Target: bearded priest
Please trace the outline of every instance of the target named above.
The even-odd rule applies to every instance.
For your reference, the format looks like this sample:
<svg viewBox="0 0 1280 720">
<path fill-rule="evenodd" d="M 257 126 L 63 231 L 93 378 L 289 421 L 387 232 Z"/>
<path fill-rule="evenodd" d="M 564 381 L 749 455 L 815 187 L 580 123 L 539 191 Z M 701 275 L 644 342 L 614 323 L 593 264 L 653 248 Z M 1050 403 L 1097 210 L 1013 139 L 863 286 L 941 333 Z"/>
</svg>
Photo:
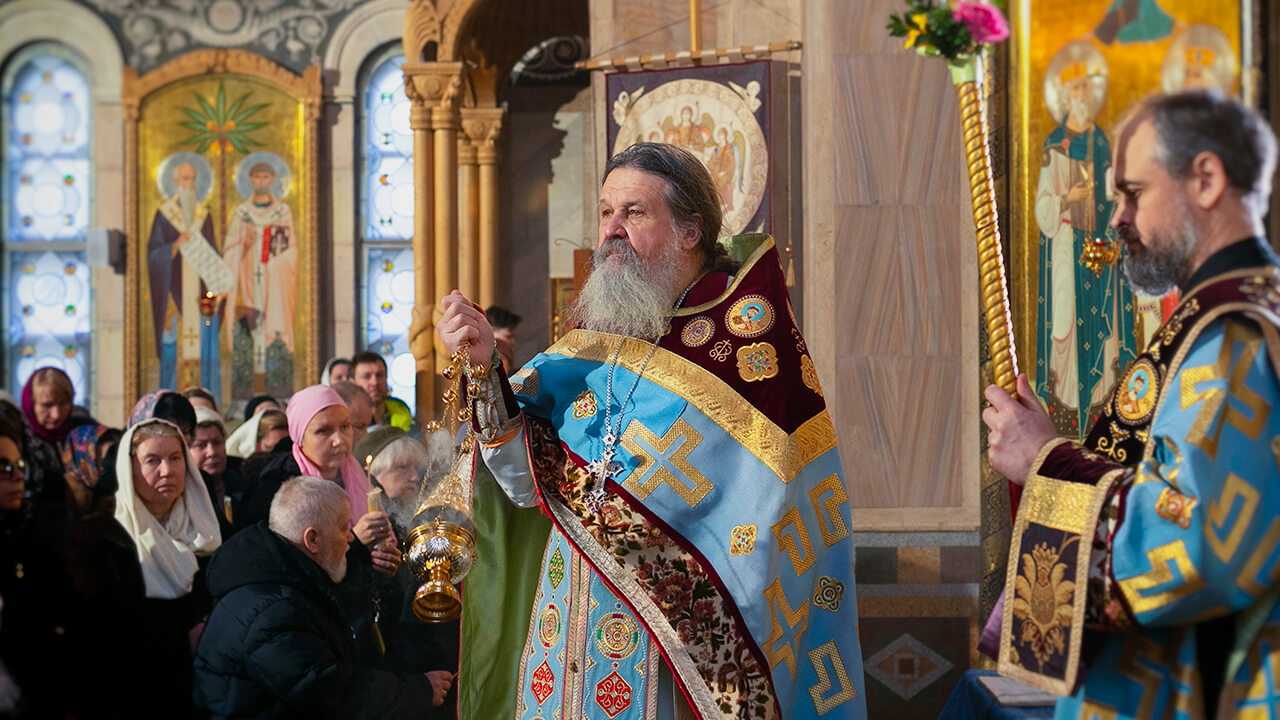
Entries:
<svg viewBox="0 0 1280 720">
<path fill-rule="evenodd" d="M 986 389 L 991 464 L 1012 481 L 1026 484 L 1014 527 L 998 657 L 1000 672 L 1064 696 L 1057 703 L 1055 718 L 1275 718 L 1280 657 L 1280 404 L 1280 263 L 1262 233 L 1276 159 L 1276 139 L 1265 118 L 1230 97 L 1199 91 L 1148 98 L 1122 123 L 1113 161 L 1120 202 L 1112 223 L 1125 246 L 1124 274 L 1136 289 L 1157 297 L 1178 286 L 1182 300 L 1142 353 L 1125 369 L 1083 445 L 1056 437 L 1048 416 L 1021 376 L 1016 399 L 994 386 Z"/>
<path fill-rule="evenodd" d="M 541 508 L 551 528 L 485 507 L 498 494 L 475 489 L 480 558 L 465 587 L 459 717 L 756 718 L 864 718 L 865 703 L 852 562 L 851 513 L 833 428 L 810 355 L 792 314 L 777 250 L 768 236 L 736 239 L 756 246 L 740 265 L 717 240 L 723 218 L 715 185 L 698 158 L 671 144 L 638 143 L 608 161 L 598 204 L 599 238 L 592 272 L 573 306 L 575 330 L 506 379 L 484 313 L 457 292 L 445 298 L 437 331 L 450 353 L 468 343 L 471 363 L 486 367 L 481 397 L 471 399 L 484 462 L 513 506 Z M 519 615 L 522 636 L 503 657 L 503 615 Z"/>
</svg>

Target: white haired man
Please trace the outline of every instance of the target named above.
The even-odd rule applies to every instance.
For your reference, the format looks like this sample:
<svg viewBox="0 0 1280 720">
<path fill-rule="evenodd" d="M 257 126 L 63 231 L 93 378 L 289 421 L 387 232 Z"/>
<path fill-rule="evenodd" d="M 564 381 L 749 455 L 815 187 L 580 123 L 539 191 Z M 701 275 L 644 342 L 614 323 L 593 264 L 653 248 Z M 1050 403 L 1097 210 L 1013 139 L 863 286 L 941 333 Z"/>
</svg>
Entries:
<svg viewBox="0 0 1280 720">
<path fill-rule="evenodd" d="M 383 717 L 418 717 L 434 700 L 431 682 L 424 676 L 399 676 L 371 669 L 361 656 L 334 590 L 346 573 L 346 553 L 351 540 L 349 503 L 344 490 L 331 480 L 303 476 L 285 482 L 272 500 L 268 520 L 241 531 L 216 553 L 207 570 L 208 588 L 217 601 L 195 653 L 193 691 L 195 705 L 212 718 L 269 717 L 353 717 L 363 712 Z"/>
</svg>

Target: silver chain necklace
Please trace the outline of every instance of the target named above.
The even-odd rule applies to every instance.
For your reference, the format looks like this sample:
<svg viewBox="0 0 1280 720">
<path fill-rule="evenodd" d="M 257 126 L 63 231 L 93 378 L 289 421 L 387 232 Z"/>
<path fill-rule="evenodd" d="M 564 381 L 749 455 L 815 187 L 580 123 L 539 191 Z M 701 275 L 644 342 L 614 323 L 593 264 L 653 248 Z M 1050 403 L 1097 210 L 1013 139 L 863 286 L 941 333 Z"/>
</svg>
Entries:
<svg viewBox="0 0 1280 720">
<path fill-rule="evenodd" d="M 651 345 L 624 400 L 620 404 L 616 427 L 612 420 L 613 381 L 621 350 L 626 341 L 625 337 L 620 338 L 612 357 L 607 382 L 605 404 L 606 412 L 604 425 L 605 433 L 602 439 L 602 449 L 600 457 L 586 466 L 592 480 L 592 489 L 587 493 L 586 504 L 590 510 L 597 511 L 607 497 L 606 488 L 608 481 L 616 476 L 623 468 L 622 464 L 614 460 L 615 450 L 622 429 L 625 407 L 630 402 L 649 361 L 655 353 L 662 336 L 650 344 Z M 667 319 L 668 327 L 671 319 L 684 301 L 688 293 L 696 282 L 695 279 L 684 291 L 676 303 Z"/>
</svg>

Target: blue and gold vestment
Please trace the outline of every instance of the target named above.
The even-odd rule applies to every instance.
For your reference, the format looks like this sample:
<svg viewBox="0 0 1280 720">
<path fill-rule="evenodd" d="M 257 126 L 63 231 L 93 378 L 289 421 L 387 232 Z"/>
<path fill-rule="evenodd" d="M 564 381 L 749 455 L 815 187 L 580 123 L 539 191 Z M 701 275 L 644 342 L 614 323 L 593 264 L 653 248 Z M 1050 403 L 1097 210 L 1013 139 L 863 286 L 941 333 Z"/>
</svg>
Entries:
<svg viewBox="0 0 1280 720">
<path fill-rule="evenodd" d="M 1002 673 L 1065 696 L 1057 705 L 1057 718 L 1280 718 L 1280 607 L 1276 603 L 1280 564 L 1280 334 L 1280 270 L 1271 264 L 1219 274 L 1189 291 L 1144 352 L 1126 369 L 1084 445 L 1060 439 L 1045 445 L 1035 461 L 1015 524 L 1005 595 L 999 666 Z"/>
<path fill-rule="evenodd" d="M 736 276 L 711 272 L 698 282 L 657 347 L 633 338 L 575 330 L 512 376 L 512 389 L 523 410 L 525 440 L 541 507 L 554 523 L 544 551 L 519 671 L 516 718 L 582 717 L 649 720 L 689 708 L 697 718 L 864 718 L 865 704 L 853 571 L 852 516 L 834 433 L 808 351 L 792 316 L 773 240 L 764 238 Z M 636 389 L 625 403 L 616 459 L 623 467 L 608 484 L 608 499 L 596 510 L 584 502 L 590 481 L 585 465 L 601 456 L 607 402 L 615 420 L 633 382 Z"/>
</svg>

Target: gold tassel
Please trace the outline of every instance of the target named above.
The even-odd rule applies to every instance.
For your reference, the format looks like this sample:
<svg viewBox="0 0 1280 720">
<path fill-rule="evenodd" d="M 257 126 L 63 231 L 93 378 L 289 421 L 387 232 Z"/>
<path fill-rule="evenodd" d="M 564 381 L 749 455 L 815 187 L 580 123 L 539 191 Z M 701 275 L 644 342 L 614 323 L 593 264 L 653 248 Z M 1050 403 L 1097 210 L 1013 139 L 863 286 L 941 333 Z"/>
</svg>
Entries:
<svg viewBox="0 0 1280 720">
<path fill-rule="evenodd" d="M 785 276 L 786 287 L 795 287 L 796 283 L 794 261 L 794 254 L 789 247 L 788 250 L 788 262 Z"/>
</svg>

